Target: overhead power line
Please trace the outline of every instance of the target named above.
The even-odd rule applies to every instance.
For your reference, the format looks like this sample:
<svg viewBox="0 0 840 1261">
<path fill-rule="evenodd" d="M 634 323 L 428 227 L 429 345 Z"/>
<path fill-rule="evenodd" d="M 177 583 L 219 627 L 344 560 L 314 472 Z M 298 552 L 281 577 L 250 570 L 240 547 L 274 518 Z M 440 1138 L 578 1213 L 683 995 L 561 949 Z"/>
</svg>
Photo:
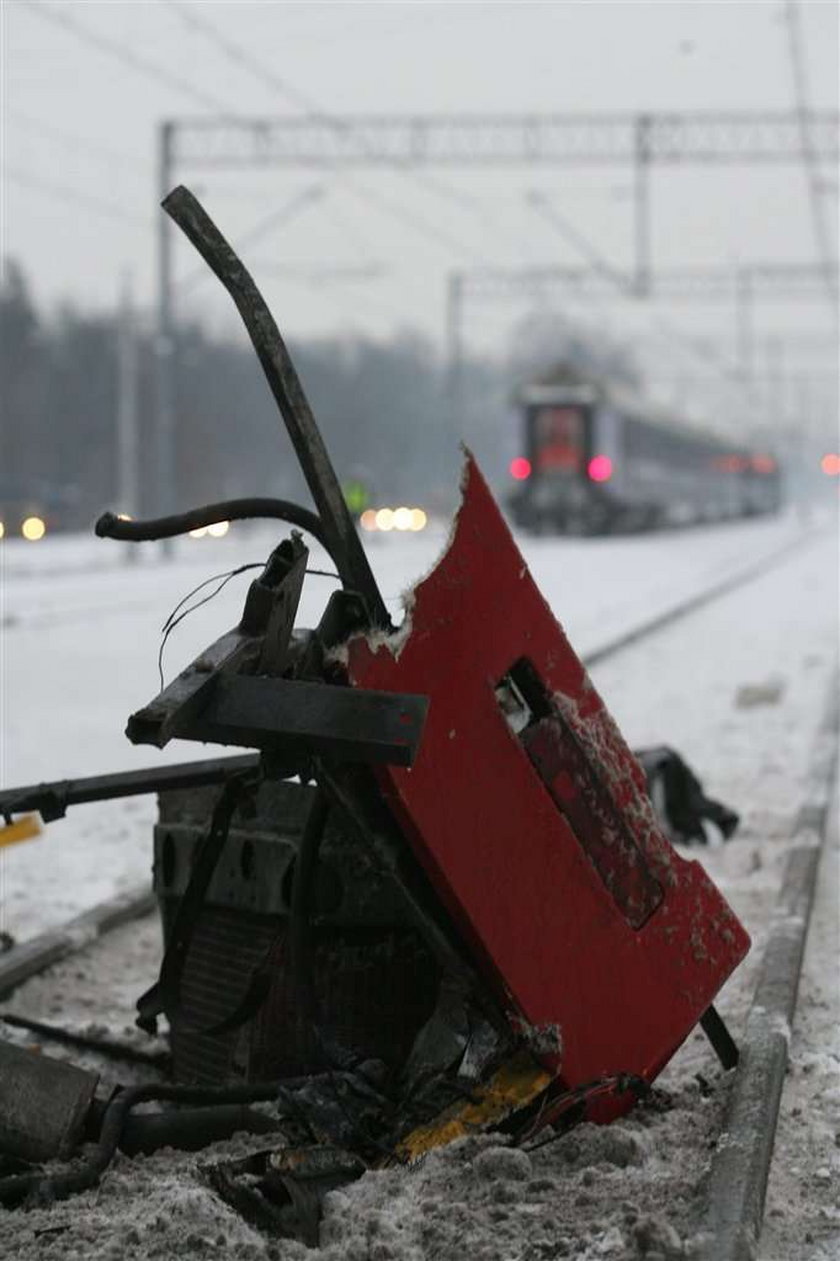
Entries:
<svg viewBox="0 0 840 1261">
<path fill-rule="evenodd" d="M 112 170 L 116 166 L 131 170 L 134 175 L 146 175 L 146 171 L 138 168 L 137 162 L 130 158 L 125 151 L 92 141 L 88 137 L 69 132 L 46 121 L 15 110 L 9 110 L 7 116 L 8 122 L 16 127 L 21 127 L 43 137 L 65 149 L 69 148 L 79 153 L 83 153 Z"/>
<path fill-rule="evenodd" d="M 551 203 L 546 195 L 536 190 L 531 190 L 526 196 L 527 203 L 557 231 L 589 264 L 593 273 L 606 280 L 612 288 L 626 291 L 629 297 L 632 287 L 632 280 L 625 276 L 596 249 L 589 240 L 572 225 Z"/>
<path fill-rule="evenodd" d="M 190 99 L 203 108 L 229 115 L 233 112 L 229 104 L 212 94 L 206 92 L 141 56 L 124 44 L 104 37 L 68 13 L 66 6 L 61 8 L 47 4 L 42 0 L 26 0 L 25 8 L 53 24 L 62 28 L 90 46 L 95 47 L 111 56 L 138 73 Z"/>
<path fill-rule="evenodd" d="M 230 39 L 192 5 L 180 0 L 166 0 L 167 5 L 177 12 L 186 26 L 204 37 L 232 62 L 303 111 L 306 120 L 323 126 L 340 135 L 353 128 L 354 123 L 327 111 L 321 103 L 297 88 L 241 45 Z M 407 223 L 431 239 L 475 256 L 475 247 L 458 241 L 450 234 L 430 224 L 413 210 L 409 211 L 356 181 L 354 186 L 345 175 L 345 184 L 356 192 L 386 208 L 391 213 L 399 213 Z M 440 181 L 402 163 L 394 163 L 395 169 L 413 179 L 435 195 L 479 215 L 495 231 L 503 230 L 493 223 L 485 205 L 477 198 L 448 186 Z"/>
<path fill-rule="evenodd" d="M 196 5 L 183 3 L 179 0 L 165 0 L 169 7 L 174 10 L 189 29 L 202 35 L 211 42 L 233 63 L 273 91 L 284 97 L 311 115 L 327 118 L 316 103 L 266 66 L 246 49 L 226 37 L 220 29 L 205 18 Z"/>
<path fill-rule="evenodd" d="M 68 13 L 41 0 L 26 0 L 26 7 L 33 13 L 66 30 L 83 42 L 98 49 L 141 75 L 185 96 L 214 114 L 213 123 L 218 126 L 236 122 L 235 112 L 230 103 L 193 85 L 136 53 L 126 45 L 104 37 Z M 189 25 L 205 34 L 219 44 L 225 54 L 290 99 L 294 100 L 327 125 L 334 128 L 342 125 L 339 120 L 329 118 L 318 106 L 264 67 L 244 50 L 225 38 L 205 19 L 199 18 L 189 7 L 173 3 L 173 7 Z M 355 191 L 431 240 L 474 260 L 480 257 L 471 244 L 427 222 L 414 210 L 408 210 L 382 195 L 357 184 Z"/>
<path fill-rule="evenodd" d="M 323 197 L 325 190 L 323 185 L 314 185 L 304 189 L 288 202 L 264 217 L 248 231 L 237 239 L 237 245 L 240 249 L 245 246 L 263 239 L 282 224 L 289 221 L 306 208 Z M 180 295 L 185 294 L 210 277 L 213 273 L 203 264 L 175 283 L 175 288 Z"/>
<path fill-rule="evenodd" d="M 59 182 L 43 178 L 37 174 L 18 167 L 6 164 L 3 168 L 3 178 L 35 191 L 48 195 L 53 201 L 57 198 L 64 202 L 70 201 L 98 215 L 124 224 L 128 222 L 150 226 L 151 220 L 126 211 L 124 207 L 117 203 L 85 193 Z"/>
<path fill-rule="evenodd" d="M 824 268 L 826 289 L 836 322 L 838 294 L 836 265 L 821 197 L 822 186 L 817 147 L 813 134 L 814 116 L 810 109 L 806 67 L 801 41 L 800 6 L 793 0 L 788 0 L 786 11 L 794 86 L 796 114 L 801 150 L 801 156 L 807 183 L 817 254 Z"/>
</svg>

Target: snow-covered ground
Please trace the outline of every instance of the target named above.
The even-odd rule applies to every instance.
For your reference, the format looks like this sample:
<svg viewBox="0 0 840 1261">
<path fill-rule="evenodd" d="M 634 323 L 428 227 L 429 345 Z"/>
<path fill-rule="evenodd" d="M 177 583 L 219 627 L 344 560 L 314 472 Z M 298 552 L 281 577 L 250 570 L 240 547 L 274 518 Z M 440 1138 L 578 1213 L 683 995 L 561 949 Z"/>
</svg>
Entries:
<svg viewBox="0 0 840 1261">
<path fill-rule="evenodd" d="M 199 582 L 248 562 L 263 560 L 278 537 L 274 532 L 232 529 L 226 540 L 182 540 L 171 563 L 161 564 L 153 545 L 139 547 L 139 563 L 126 564 L 127 546 L 103 540 L 57 538 L 36 545 L 7 541 L 0 549 L 0 784 L 9 786 L 217 755 L 220 750 L 175 741 L 162 752 L 130 745 L 123 735 L 126 718 L 159 691 L 157 660 L 161 626 L 171 609 Z M 579 653 L 585 654 L 619 632 L 673 605 L 688 594 L 741 569 L 797 537 L 801 524 L 789 518 L 666 534 L 595 540 L 521 540 L 535 577 Z M 0 927 L 22 940 L 148 877 L 153 798 L 137 798 L 72 810 L 65 820 L 51 825 L 43 839 L 0 854 Z M 418 535 L 382 535 L 366 540 L 379 585 L 396 620 L 401 616 L 400 595 L 433 565 L 447 538 L 441 528 Z M 238 619 L 251 571 L 233 579 L 216 598 L 185 620 L 167 643 L 164 665 L 167 680 Z M 299 623 L 312 626 L 319 616 L 333 582 L 315 574 L 306 582 Z M 330 562 L 316 545 L 312 567 L 330 570 Z M 668 722 L 655 723 L 654 741 L 670 738 Z"/>
<path fill-rule="evenodd" d="M 834 682 L 838 612 L 836 531 L 815 532 L 765 575 L 594 669 L 594 680 L 632 745 L 667 742 L 684 752 L 711 792 L 743 813 L 737 839 L 699 855 L 753 935 L 753 951 L 722 992 L 719 1005 L 737 1036 L 749 1000 L 783 863 L 786 837 L 804 791 L 811 748 L 827 690 Z M 726 1081 L 702 1035 L 694 1034 L 662 1076 L 655 1105 L 603 1131 L 589 1126 L 527 1158 L 513 1160 L 493 1139 L 475 1139 L 430 1157 L 414 1172 L 373 1173 L 329 1200 L 320 1255 L 329 1261 L 444 1261 L 461 1256 L 489 1261 L 529 1261 L 557 1257 L 630 1261 L 692 1256 L 699 1194 L 725 1101 Z M 51 561 L 46 552 L 7 552 L 3 584 L 4 780 L 5 784 L 149 764 L 155 758 L 121 739 L 125 716 L 155 693 L 158 627 L 175 602 L 203 577 L 265 554 L 266 535 L 185 547 L 171 565 L 90 567 L 81 547 Z M 836 963 L 836 853 L 831 848 L 825 858 L 792 1049 L 792 1062 L 770 1195 L 763 1261 L 833 1261 L 840 1253 L 840 1057 Z M 50 1210 L 0 1217 L 0 1256 L 36 1258 L 304 1257 L 302 1246 L 267 1242 L 216 1200 L 196 1179 L 194 1157 L 162 1153 L 140 1162 L 121 1159 L 97 1191 Z M 577 650 L 584 654 L 626 627 L 768 554 L 796 535 L 797 524 L 784 520 L 621 540 L 524 542 L 525 557 Z M 153 802 L 137 800 L 79 809 L 40 839 L 0 853 L 2 925 L 22 938 L 148 874 Z M 14 1008 L 54 1021 L 130 1024 L 132 999 L 155 970 L 157 930 L 151 921 L 129 928 L 18 992 Z M 370 552 L 382 589 L 391 600 L 429 566 L 444 541 L 442 535 L 378 539 Z M 237 618 L 246 574 L 185 625 L 167 655 L 167 677 Z M 316 618 L 328 579 L 311 578 L 303 620 Z M 188 746 L 170 751 L 175 758 L 196 756 Z"/>
</svg>

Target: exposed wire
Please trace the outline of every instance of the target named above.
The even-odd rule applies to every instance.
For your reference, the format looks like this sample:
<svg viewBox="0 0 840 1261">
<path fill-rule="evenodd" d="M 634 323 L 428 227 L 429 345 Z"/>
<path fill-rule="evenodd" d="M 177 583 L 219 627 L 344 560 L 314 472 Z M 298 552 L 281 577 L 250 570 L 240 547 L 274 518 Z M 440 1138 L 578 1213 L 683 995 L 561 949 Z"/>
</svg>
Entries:
<svg viewBox="0 0 840 1261">
<path fill-rule="evenodd" d="M 632 1093 L 637 1101 L 645 1098 L 652 1092 L 649 1083 L 637 1074 L 625 1073 L 605 1076 L 581 1085 L 557 1096 L 546 1106 L 542 1104 L 537 1116 L 517 1139 L 517 1145 L 526 1145 L 524 1149 L 530 1153 L 548 1145 L 561 1138 L 571 1125 L 584 1118 L 586 1105 L 601 1099 L 619 1098 L 628 1093 Z M 536 1142 L 532 1141 L 535 1134 L 546 1126 L 555 1127 L 559 1125 L 558 1129 Z"/>
<path fill-rule="evenodd" d="M 218 595 L 228 582 L 245 571 L 257 568 L 264 568 L 264 562 L 251 562 L 227 572 L 209 577 L 195 587 L 182 598 L 169 615 L 161 628 L 162 638 L 158 655 L 158 668 L 161 690 L 164 691 L 163 657 L 167 640 L 177 625 L 189 615 Z M 184 604 L 213 581 L 219 583 L 216 589 L 188 608 L 184 609 Z"/>
<path fill-rule="evenodd" d="M 158 657 L 158 668 L 161 690 L 164 690 L 163 657 L 166 643 L 171 633 L 182 620 L 202 606 L 214 599 L 233 578 L 248 570 L 264 567 L 264 562 L 251 562 L 243 565 L 233 570 L 212 576 L 204 580 L 184 596 L 171 612 L 161 628 L 162 637 Z M 220 583 L 216 589 L 196 603 L 185 610 L 184 606 L 189 599 L 214 581 Z M 307 567 L 305 574 L 324 577 L 340 582 L 341 578 L 337 572 Z"/>
</svg>

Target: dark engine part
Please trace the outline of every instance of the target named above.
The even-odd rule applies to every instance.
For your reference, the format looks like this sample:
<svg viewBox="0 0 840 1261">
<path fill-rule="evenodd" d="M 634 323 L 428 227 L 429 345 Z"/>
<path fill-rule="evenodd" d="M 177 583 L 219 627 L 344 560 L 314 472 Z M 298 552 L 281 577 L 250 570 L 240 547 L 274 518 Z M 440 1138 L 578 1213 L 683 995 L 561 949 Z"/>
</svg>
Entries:
<svg viewBox="0 0 840 1261">
<path fill-rule="evenodd" d="M 703 844 L 707 842 L 704 821 L 715 824 L 724 839 L 729 839 L 737 828 L 740 820 L 736 811 L 705 795 L 701 782 L 681 756 L 669 746 L 659 746 L 633 751 L 646 776 L 648 792 L 661 822 L 671 842 L 688 844 L 695 842 Z"/>
<path fill-rule="evenodd" d="M 98 1083 L 98 1075 L 72 1065 L 0 1042 L 0 1152 L 32 1162 L 68 1156 L 81 1138 Z"/>
<path fill-rule="evenodd" d="M 360 1177 L 366 1170 L 365 1163 L 348 1151 L 325 1145 L 287 1150 L 258 1152 L 242 1159 L 205 1166 L 203 1172 L 210 1186 L 229 1204 L 257 1228 L 280 1237 L 294 1237 L 311 1247 L 318 1247 L 322 1201 L 328 1192 Z"/>
<path fill-rule="evenodd" d="M 251 816 L 238 809 L 197 920 L 180 987 L 183 1019 L 170 1031 L 175 1079 L 205 1082 L 272 1079 L 322 1069 L 318 1044 L 338 1047 L 362 1059 L 377 1059 L 395 1071 L 403 1066 L 417 1034 L 435 1009 L 441 973 L 439 965 L 407 917 L 404 897 L 396 880 L 375 867 L 350 824 L 337 808 L 331 812 L 320 853 L 309 926 L 311 982 L 317 1001 L 318 1039 L 302 1025 L 289 958 L 289 928 L 294 871 L 302 833 L 316 790 L 296 782 L 265 782 L 257 790 Z M 204 835 L 218 790 L 200 789 L 162 794 L 154 841 L 154 886 L 160 905 L 165 944 L 169 943 L 176 910 L 189 880 L 192 854 Z M 257 970 L 266 976 L 260 1000 L 239 1027 L 208 1034 L 242 1003 Z"/>
</svg>

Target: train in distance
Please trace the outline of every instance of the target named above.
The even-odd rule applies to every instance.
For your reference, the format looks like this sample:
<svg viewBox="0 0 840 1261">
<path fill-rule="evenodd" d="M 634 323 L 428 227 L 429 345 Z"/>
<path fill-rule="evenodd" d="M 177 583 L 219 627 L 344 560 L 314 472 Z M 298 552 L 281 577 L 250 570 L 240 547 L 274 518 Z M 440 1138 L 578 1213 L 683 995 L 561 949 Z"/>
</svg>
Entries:
<svg viewBox="0 0 840 1261">
<path fill-rule="evenodd" d="M 652 409 L 633 400 L 625 400 L 592 383 L 580 381 L 526 386 L 517 399 L 522 446 L 510 465 L 510 474 L 516 485 L 508 497 L 508 508 L 515 524 L 534 533 L 607 534 L 747 517 L 776 512 L 782 504 L 781 470 L 774 454 L 729 444 L 711 434 L 653 415 Z"/>
</svg>

